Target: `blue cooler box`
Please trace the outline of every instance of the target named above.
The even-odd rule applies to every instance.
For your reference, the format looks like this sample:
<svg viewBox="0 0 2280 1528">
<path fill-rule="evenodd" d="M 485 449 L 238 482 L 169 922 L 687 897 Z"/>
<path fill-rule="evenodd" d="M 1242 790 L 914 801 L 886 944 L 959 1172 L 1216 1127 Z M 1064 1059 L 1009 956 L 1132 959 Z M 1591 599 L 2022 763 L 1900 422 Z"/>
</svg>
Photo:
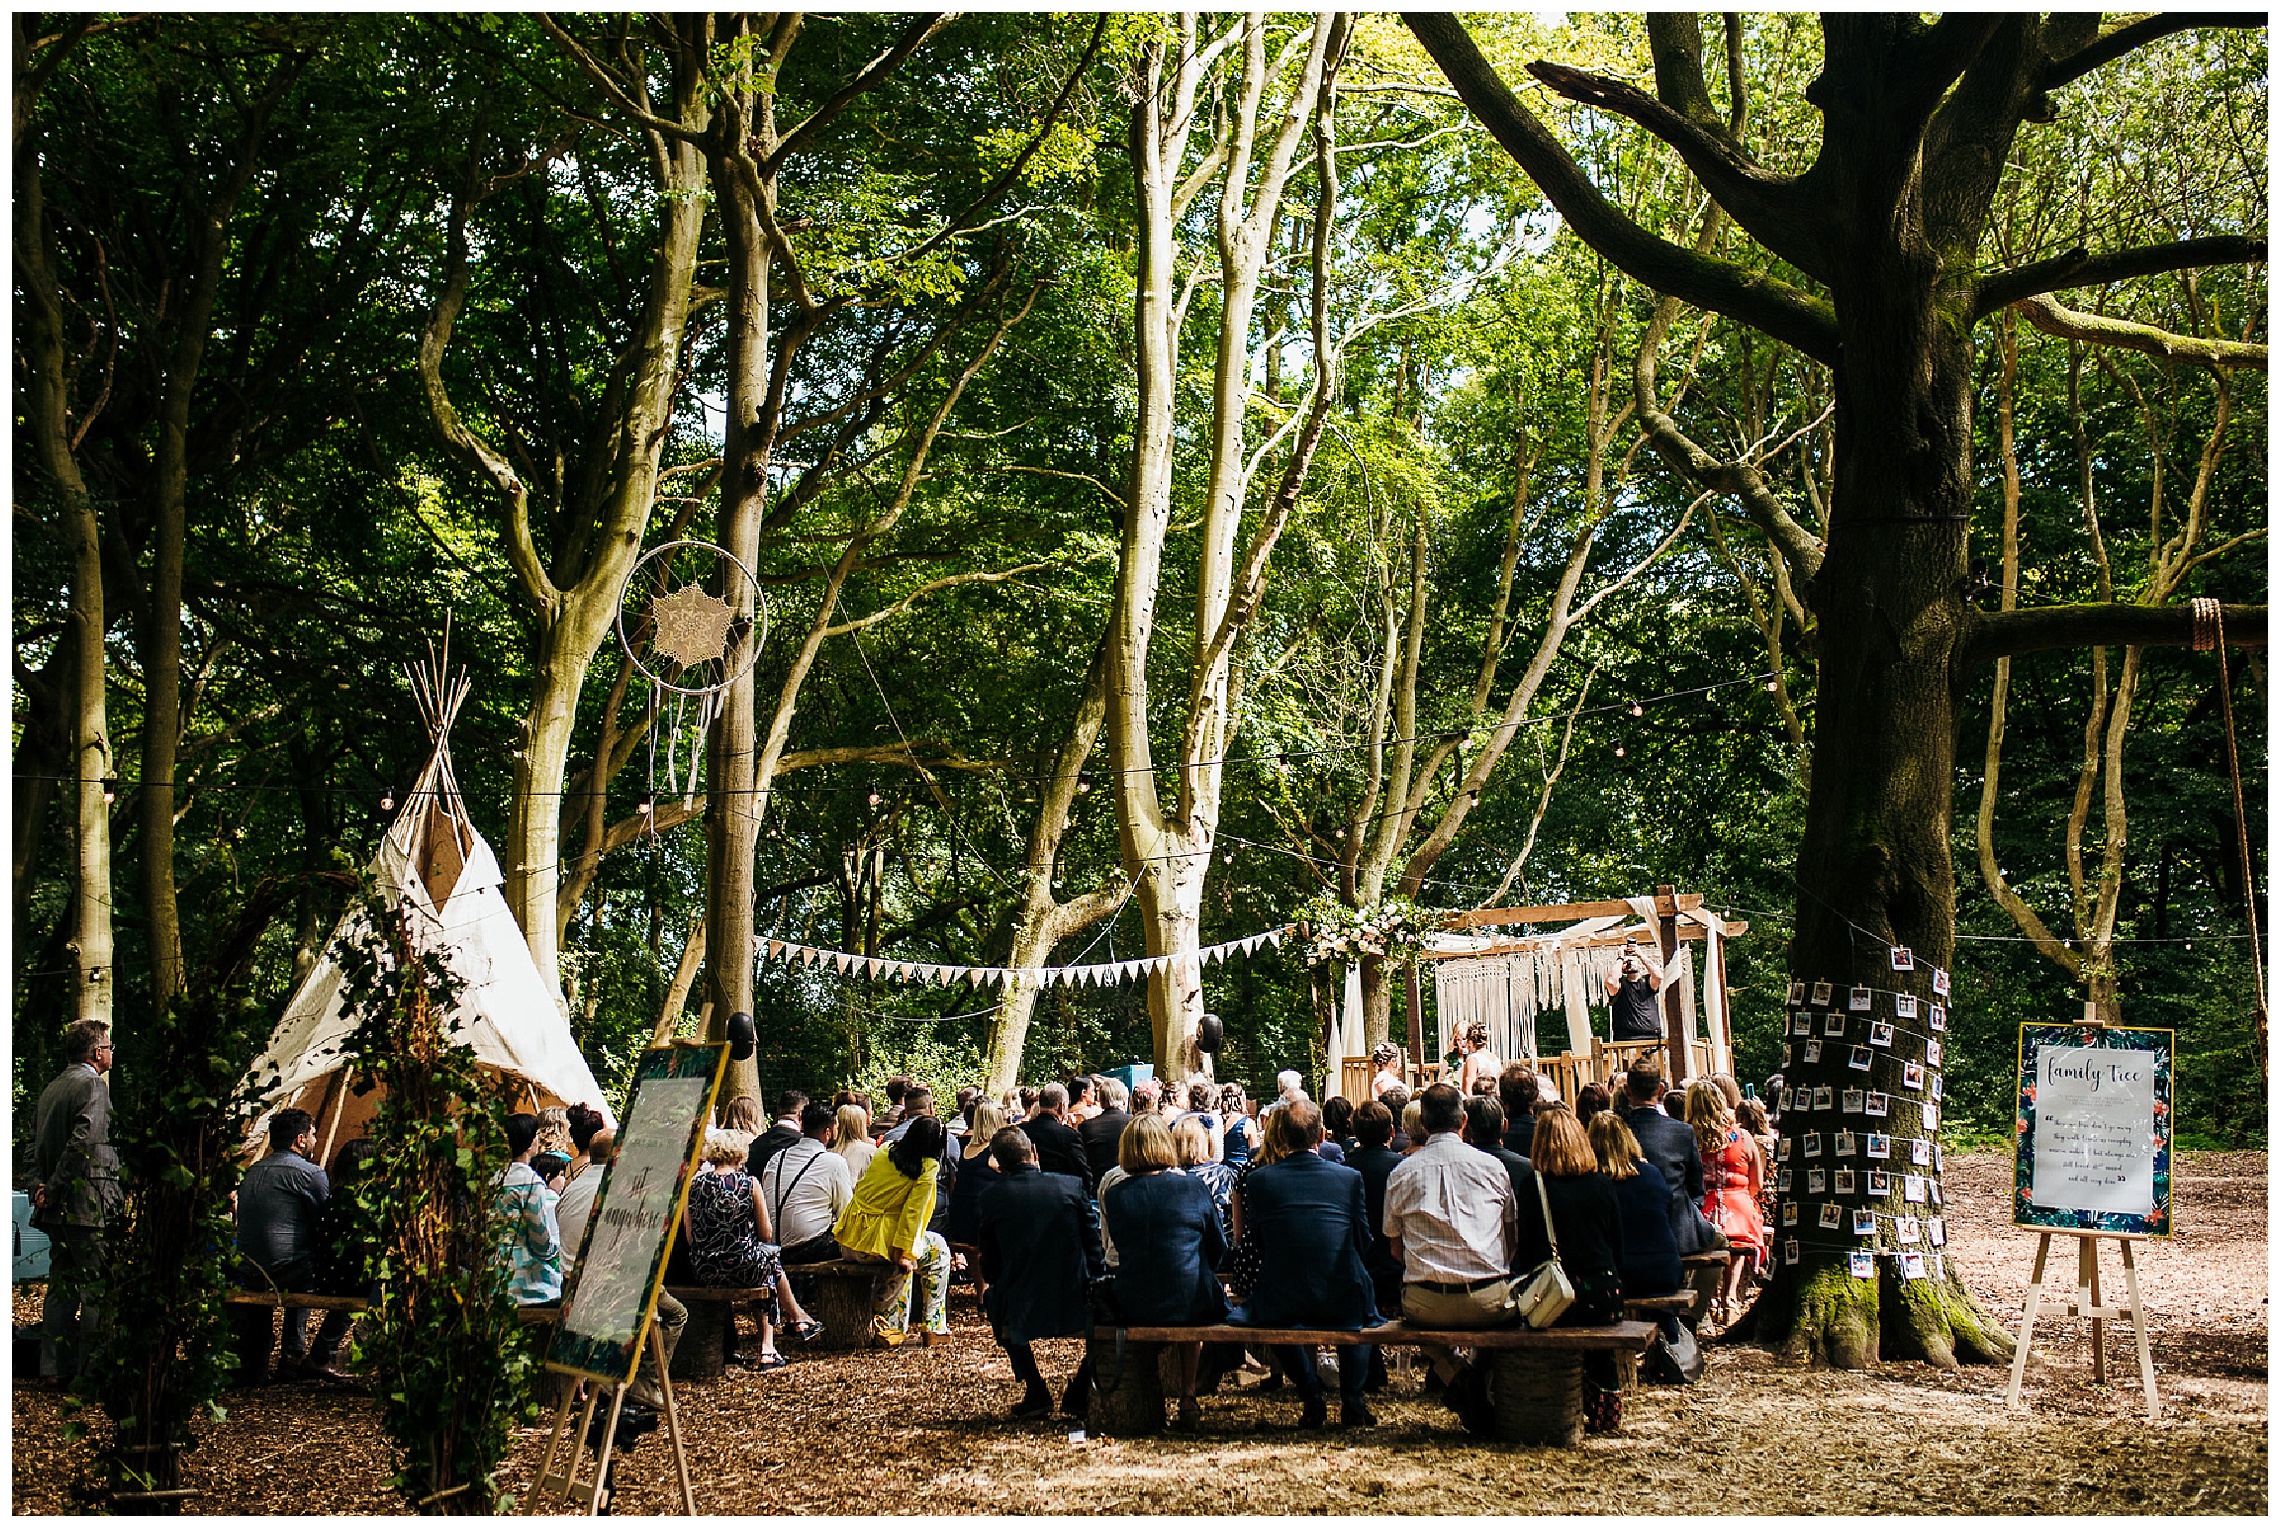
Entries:
<svg viewBox="0 0 2280 1528">
<path fill-rule="evenodd" d="M 44 1280 L 49 1276 L 50 1258 L 50 1238 L 31 1224 L 32 1206 L 28 1194 L 20 1191 L 12 1193 L 13 1221 L 13 1282 Z"/>
<path fill-rule="evenodd" d="M 1154 1075 L 1152 1063 L 1135 1063 L 1110 1069 L 1101 1075 L 1117 1079 L 1129 1090 L 1142 1082 L 1152 1080 Z"/>
</svg>

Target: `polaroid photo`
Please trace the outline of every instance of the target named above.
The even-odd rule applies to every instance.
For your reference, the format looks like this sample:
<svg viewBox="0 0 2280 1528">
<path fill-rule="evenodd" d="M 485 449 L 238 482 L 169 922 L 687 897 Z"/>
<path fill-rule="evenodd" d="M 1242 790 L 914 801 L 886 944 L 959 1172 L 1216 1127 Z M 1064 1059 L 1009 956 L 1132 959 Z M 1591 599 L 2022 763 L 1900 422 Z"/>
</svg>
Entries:
<svg viewBox="0 0 2280 1528">
<path fill-rule="evenodd" d="M 1818 1039 L 1805 1041 L 1803 1051 L 1803 1059 L 1805 1064 L 1818 1064 L 1822 1057 L 1822 1045 Z"/>
<path fill-rule="evenodd" d="M 1919 1012 L 1918 999 L 1914 994 L 1902 992 L 1894 995 L 1894 1011 L 1897 1018 L 1913 1019 L 1917 1017 Z"/>
<path fill-rule="evenodd" d="M 1784 1264 L 1791 1266 L 1797 1265 L 1800 1261 L 1801 1255 L 1800 1243 L 1794 1239 L 1788 1239 L 1783 1242 L 1782 1252 Z"/>
<path fill-rule="evenodd" d="M 1901 1266 L 1903 1279 L 1920 1280 L 1927 1277 L 1926 1265 L 1923 1255 L 1919 1252 L 1901 1253 Z"/>
<path fill-rule="evenodd" d="M 1915 965 L 1911 950 L 1907 947 L 1894 946 L 1890 951 L 1891 970 L 1903 972 L 1915 970 Z"/>
<path fill-rule="evenodd" d="M 1852 1047 L 1848 1064 L 1849 1069 L 1867 1072 L 1872 1069 L 1872 1054 L 1868 1047 L 1864 1045 Z"/>
<path fill-rule="evenodd" d="M 1944 1172 L 1944 1150 L 1936 1140 L 1932 1144 L 1932 1165 L 1936 1171 Z M 1926 1120 L 1926 1129 L 1936 1128 L 1936 1111 L 1927 1106 L 1925 1112 L 1933 1117 Z"/>
<path fill-rule="evenodd" d="M 1835 1170 L 1833 1192 L 1840 1196 L 1848 1196 L 1857 1192 L 1857 1179 L 1854 1170 L 1848 1167 L 1842 1167 Z"/>
<path fill-rule="evenodd" d="M 1930 1166 L 1932 1159 L 1932 1144 L 1928 1139 L 1916 1138 L 1910 1142 L 1910 1161 L 1913 1166 Z"/>
<path fill-rule="evenodd" d="M 1850 1114 L 1859 1114 L 1863 1112 L 1866 1094 L 1864 1089 L 1846 1089 L 1844 1095 L 1843 1112 Z"/>
<path fill-rule="evenodd" d="M 1897 1242 L 1903 1245 L 1916 1245 L 1919 1241 L 1919 1222 L 1915 1216 L 1899 1216 L 1895 1221 Z"/>
<path fill-rule="evenodd" d="M 1944 1047 L 1942 1041 L 1936 1038 L 1927 1039 L 1925 1062 L 1928 1066 L 1937 1067 L 1944 1065 Z"/>
<path fill-rule="evenodd" d="M 1823 980 L 1813 984 L 1810 1001 L 1814 1007 L 1825 1007 L 1831 1002 L 1833 995 L 1833 983 Z"/>
<path fill-rule="evenodd" d="M 1934 1004 L 1928 1008 L 1927 1022 L 1930 1029 L 1936 1032 L 1944 1032 L 1947 1026 L 1946 1022 L 1947 1012 L 1945 1006 Z"/>
<path fill-rule="evenodd" d="M 1807 1192 L 1810 1196 L 1819 1197 L 1828 1193 L 1826 1169 L 1816 1166 L 1808 1170 Z"/>
<path fill-rule="evenodd" d="M 1903 1084 L 1906 1089 L 1921 1091 L 1926 1085 L 1926 1071 L 1922 1062 L 1905 1062 L 1904 1067 Z"/>
<path fill-rule="evenodd" d="M 1932 1205 L 1937 1206 L 1942 1204 L 1942 1197 L 1939 1181 L 1935 1178 L 1929 1182 L 1929 1198 Z"/>
<path fill-rule="evenodd" d="M 1810 1013 L 1804 1010 L 1798 1010 L 1792 1016 L 1790 1033 L 1794 1036 L 1804 1036 L 1812 1033 L 1812 1023 Z"/>
<path fill-rule="evenodd" d="M 1927 1197 L 1928 1179 L 1922 1175 L 1904 1174 L 1903 1197 L 1907 1203 L 1925 1203 Z"/>
<path fill-rule="evenodd" d="M 1933 967 L 1933 974 L 1932 985 L 1935 993 L 1943 997 L 1949 996 L 1951 991 L 1949 974 L 1947 970 L 1943 968 Z"/>
<path fill-rule="evenodd" d="M 1849 1130 L 1842 1130 L 1836 1133 L 1834 1143 L 1834 1156 L 1848 1158 L 1858 1155 L 1858 1137 Z"/>
<path fill-rule="evenodd" d="M 1867 1192 L 1873 1197 L 1885 1197 L 1891 1192 L 1889 1175 L 1884 1169 L 1871 1169 L 1868 1173 Z"/>
<path fill-rule="evenodd" d="M 1869 1043 L 1874 1046 L 1889 1048 L 1893 1045 L 1895 1036 L 1895 1027 L 1890 1021 L 1879 1021 L 1870 1026 Z"/>
<path fill-rule="evenodd" d="M 1780 1224 L 1785 1228 L 1795 1227 L 1798 1223 L 1799 1213 L 1799 1203 L 1793 1200 L 1783 1202 L 1780 1211 Z"/>
<path fill-rule="evenodd" d="M 1819 1212 L 1818 1225 L 1820 1229 L 1842 1230 L 1842 1207 L 1833 1201 L 1822 1204 Z"/>
<path fill-rule="evenodd" d="M 1929 1078 L 1929 1093 L 1934 1100 L 1944 1098 L 1944 1082 L 1941 1074 L 1935 1073 Z"/>
<path fill-rule="evenodd" d="M 1841 1011 L 1833 1009 L 1827 1013 L 1823 1028 L 1824 1037 L 1841 1037 L 1845 1031 L 1845 1018 Z"/>
<path fill-rule="evenodd" d="M 1803 1138 L 1803 1156 L 1808 1159 L 1820 1157 L 1822 1153 L 1822 1138 L 1819 1132 L 1808 1132 Z"/>
<path fill-rule="evenodd" d="M 1806 984 L 1802 979 L 1793 980 L 1788 984 L 1786 1002 L 1793 1006 L 1800 1005 L 1804 1002 L 1806 993 Z"/>
<path fill-rule="evenodd" d="M 1926 1222 L 1926 1234 L 1930 1245 L 1936 1248 L 1944 1247 L 1946 1236 L 1943 1216 L 1933 1216 Z"/>
<path fill-rule="evenodd" d="M 1835 1091 L 1832 1086 L 1823 1085 L 1814 1087 L 1814 1109 L 1818 1111 L 1830 1110 L 1836 1108 Z"/>
<path fill-rule="evenodd" d="M 1848 1255 L 1848 1265 L 1851 1276 L 1857 1279 L 1867 1280 L 1875 1278 L 1874 1257 L 1873 1252 L 1865 1249 L 1854 1249 Z"/>
<path fill-rule="evenodd" d="M 1876 1232 L 1876 1215 L 1873 1209 L 1865 1208 L 1855 1208 L 1852 1213 L 1852 1234 L 1873 1236 Z"/>
<path fill-rule="evenodd" d="M 1873 1007 L 1873 989 L 1866 986 L 1858 986 L 1851 989 L 1848 1001 L 1848 1010 L 1856 1012 L 1867 1012 Z"/>
<path fill-rule="evenodd" d="M 1787 1162 L 1791 1157 L 1792 1141 L 1790 1137 L 1784 1136 L 1778 1139 L 1776 1149 L 1776 1159 L 1780 1162 Z"/>
<path fill-rule="evenodd" d="M 1868 1094 L 1865 1112 L 1868 1117 L 1888 1117 L 1890 1109 L 1889 1095 L 1873 1091 Z"/>
<path fill-rule="evenodd" d="M 1872 1132 L 1866 1138 L 1866 1156 L 1873 1160 L 1890 1159 L 1891 1136 Z"/>
<path fill-rule="evenodd" d="M 1782 1167 L 1777 1171 L 1776 1180 L 1776 1194 L 1786 1195 L 1791 1191 L 1792 1171 L 1789 1167 Z"/>
<path fill-rule="evenodd" d="M 1936 1279 L 1944 1278 L 1944 1258 L 1942 1253 L 1934 1252 L 1929 1256 L 1929 1261 L 1932 1277 Z"/>
</svg>

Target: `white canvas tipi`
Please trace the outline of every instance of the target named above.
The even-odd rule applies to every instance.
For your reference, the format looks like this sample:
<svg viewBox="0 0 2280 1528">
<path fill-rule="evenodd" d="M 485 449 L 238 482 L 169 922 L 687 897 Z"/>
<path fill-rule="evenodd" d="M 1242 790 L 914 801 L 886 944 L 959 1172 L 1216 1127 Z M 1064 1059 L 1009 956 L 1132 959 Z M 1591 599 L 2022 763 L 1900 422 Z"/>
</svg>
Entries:
<svg viewBox="0 0 2280 1528">
<path fill-rule="evenodd" d="M 492 851 L 467 818 L 451 767 L 447 731 L 469 685 L 463 676 L 444 695 L 430 674 L 415 673 L 413 682 L 434 741 L 433 754 L 382 840 L 368 871 L 387 905 L 408 911 L 411 939 L 421 949 L 438 950 L 463 985 L 449 1021 L 459 1024 L 452 1038 L 473 1050 L 479 1062 L 510 1077 L 523 1109 L 583 1103 L 609 1115 L 600 1087 L 574 1040 L 554 995 L 542 979 L 500 888 L 504 876 Z M 379 1102 L 377 1089 L 357 1096 L 340 1054 L 352 1026 L 342 1009 L 343 974 L 334 955 L 346 939 L 361 934 L 368 919 L 357 905 L 337 925 L 318 963 L 292 997 L 250 1075 L 258 1081 L 276 1068 L 275 1108 L 300 1107 L 316 1118 L 321 1161 L 330 1161 L 335 1142 L 359 1135 Z M 266 1113 L 250 1137 L 258 1144 L 266 1127 Z"/>
</svg>

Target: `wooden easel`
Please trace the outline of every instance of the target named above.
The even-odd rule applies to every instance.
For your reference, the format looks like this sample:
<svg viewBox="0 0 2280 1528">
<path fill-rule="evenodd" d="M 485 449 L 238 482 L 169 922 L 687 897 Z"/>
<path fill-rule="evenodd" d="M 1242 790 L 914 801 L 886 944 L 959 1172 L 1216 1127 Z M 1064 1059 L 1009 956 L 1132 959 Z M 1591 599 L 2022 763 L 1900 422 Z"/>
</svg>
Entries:
<svg viewBox="0 0 2280 1528">
<path fill-rule="evenodd" d="M 551 1489 L 567 1502 L 579 1491 L 587 1492 L 586 1515 L 599 1515 L 615 1443 L 615 1432 L 632 1380 L 603 1385 L 586 1376 L 586 1399 L 569 1445 L 562 1472 L 551 1470 L 579 1391 L 570 1387 L 559 1405 L 540 1468 L 536 1489 L 541 1496 Z M 654 1322 L 645 1322 L 641 1346 L 653 1363 L 663 1402 L 662 1430 L 671 1443 L 684 1513 L 694 1517 L 696 1510 L 685 1450 L 678 1426 L 677 1409 L 662 1345 L 654 1340 Z M 605 1390 L 609 1397 L 607 1423 L 589 1482 L 578 1480 L 579 1466 L 593 1418 Z M 549 1364 L 549 1371 L 575 1377 L 574 1372 Z"/>
<path fill-rule="evenodd" d="M 2005 1404 L 2019 1406 L 2032 1333 L 2042 1303 L 2046 1265 L 2054 1236 L 2073 1236 L 2078 1244 L 2076 1283 L 2064 1313 L 2090 1319 L 2095 1383 L 2106 1383 L 2105 1320 L 2126 1314 L 2133 1327 L 2143 1390 L 2150 1420 L 2158 1421 L 2161 1415 L 2132 1243 L 2147 1239 L 2143 1234 L 2094 1231 L 2053 1230 L 2041 1232 Z M 2127 1284 L 2127 1306 L 2101 1305 L 2097 1244 L 2103 1238 L 2119 1243 Z"/>
</svg>

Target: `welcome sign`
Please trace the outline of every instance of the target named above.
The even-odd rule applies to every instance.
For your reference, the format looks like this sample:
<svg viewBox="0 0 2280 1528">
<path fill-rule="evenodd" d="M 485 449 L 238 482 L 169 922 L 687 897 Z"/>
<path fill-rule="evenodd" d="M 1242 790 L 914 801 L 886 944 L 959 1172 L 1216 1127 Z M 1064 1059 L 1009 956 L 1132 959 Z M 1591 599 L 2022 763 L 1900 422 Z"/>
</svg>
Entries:
<svg viewBox="0 0 2280 1528">
<path fill-rule="evenodd" d="M 597 1195 L 547 1366 L 617 1384 L 631 1380 L 664 1273 L 664 1266 L 727 1058 L 725 1042 L 649 1049 L 637 1060 L 614 1159 Z"/>
<path fill-rule="evenodd" d="M 2025 1227 L 2152 1235 L 2170 1234 L 2172 1031 L 2030 1025 L 2021 1027 L 2013 1224 Z"/>
</svg>

